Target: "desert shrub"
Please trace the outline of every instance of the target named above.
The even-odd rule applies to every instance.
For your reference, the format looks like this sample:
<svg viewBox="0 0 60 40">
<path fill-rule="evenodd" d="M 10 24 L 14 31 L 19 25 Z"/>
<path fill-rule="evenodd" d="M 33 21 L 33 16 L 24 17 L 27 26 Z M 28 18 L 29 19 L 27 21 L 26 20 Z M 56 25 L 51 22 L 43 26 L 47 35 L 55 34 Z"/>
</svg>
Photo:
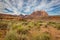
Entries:
<svg viewBox="0 0 60 40">
<path fill-rule="evenodd" d="M 19 40 L 30 40 L 28 36 L 29 35 L 26 35 L 22 34 L 19 38 Z"/>
<path fill-rule="evenodd" d="M 55 27 L 56 28 L 59 30 L 60 30 L 60 24 L 57 23 Z"/>
<path fill-rule="evenodd" d="M 51 37 L 50 34 L 44 33 L 41 34 L 36 36 L 37 37 L 32 37 L 32 40 L 50 40 Z"/>
<path fill-rule="evenodd" d="M 60 26 L 57 26 L 57 29 L 60 30 Z"/>
<path fill-rule="evenodd" d="M 30 26 L 31 28 L 35 26 L 34 23 L 35 22 L 29 22 L 28 24 L 29 28 Z"/>
<path fill-rule="evenodd" d="M 2 32 L 0 32 L 0 39 L 2 35 Z"/>
<path fill-rule="evenodd" d="M 52 25 L 53 27 L 58 29 L 59 31 L 60 29 L 60 23 L 53 22 L 49 22 L 49 25 Z"/>
<path fill-rule="evenodd" d="M 25 22 L 28 20 L 25 19 L 21 19 L 23 20 L 19 20 Z"/>
<path fill-rule="evenodd" d="M 46 24 L 45 27 L 46 28 L 49 26 Z"/>
<path fill-rule="evenodd" d="M 22 25 L 28 25 L 28 22 L 23 22 Z"/>
<path fill-rule="evenodd" d="M 43 24 L 42 23 L 44 22 L 40 21 L 37 21 L 33 24 L 36 26 L 42 26 Z"/>
<path fill-rule="evenodd" d="M 42 26 L 44 24 L 39 24 L 39 26 Z"/>
<path fill-rule="evenodd" d="M 53 22 L 50 22 L 46 24 L 49 25 L 53 27 L 58 29 L 59 31 L 60 29 L 60 23 Z"/>
<path fill-rule="evenodd" d="M 49 22 L 49 24 L 56 24 L 56 22 Z"/>
<path fill-rule="evenodd" d="M 43 21 L 38 21 L 41 23 L 43 23 Z"/>
<path fill-rule="evenodd" d="M 26 29 L 18 29 L 17 32 L 19 34 L 27 34 L 28 32 L 28 30 Z"/>
<path fill-rule="evenodd" d="M 3 30 L 7 29 L 8 25 L 7 23 L 0 23 L 0 29 Z"/>
<path fill-rule="evenodd" d="M 47 25 L 54 26 L 52 27 L 56 28 L 56 24 L 58 23 L 54 22 L 48 22 Z"/>
<path fill-rule="evenodd" d="M 17 33 L 20 34 L 20 33 L 24 34 L 28 33 L 29 28 L 28 27 L 24 25 L 19 25 L 21 24 L 17 25 L 15 23 L 12 27 L 12 30 L 17 30 Z"/>
<path fill-rule="evenodd" d="M 27 34 L 29 29 L 31 29 L 24 23 L 26 22 L 20 22 L 16 23 L 17 22 L 13 23 L 10 25 L 10 30 L 16 31 L 18 34 L 22 33 L 23 34 Z"/>
<path fill-rule="evenodd" d="M 20 25 L 15 24 L 11 25 L 12 30 L 16 30 L 22 26 Z"/>
<path fill-rule="evenodd" d="M 41 26 L 44 24 L 41 23 L 46 23 L 44 21 L 40 20 L 36 22 Z"/>
<path fill-rule="evenodd" d="M 44 22 L 40 20 L 37 22 L 42 23 Z"/>
<path fill-rule="evenodd" d="M 18 37 L 19 36 L 15 36 L 17 35 L 13 32 L 11 33 L 9 32 L 5 37 L 4 39 L 7 40 L 19 40 Z"/>
<path fill-rule="evenodd" d="M 57 23 L 55 22 L 48 22 L 48 25 L 51 25 L 53 26 Z"/>
</svg>

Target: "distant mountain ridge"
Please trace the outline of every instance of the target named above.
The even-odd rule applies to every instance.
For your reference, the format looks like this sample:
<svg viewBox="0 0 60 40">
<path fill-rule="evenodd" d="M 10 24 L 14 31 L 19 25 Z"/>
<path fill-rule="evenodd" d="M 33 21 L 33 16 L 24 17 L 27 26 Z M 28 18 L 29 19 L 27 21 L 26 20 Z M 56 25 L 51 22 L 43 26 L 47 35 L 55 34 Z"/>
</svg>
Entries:
<svg viewBox="0 0 60 40">
<path fill-rule="evenodd" d="M 60 20 L 60 16 L 49 16 L 47 12 L 43 11 L 36 11 L 31 14 L 29 15 L 21 15 L 23 14 L 19 15 L 15 15 L 5 14 L 0 13 L 0 19 L 3 20 L 18 20 L 27 19 L 25 20 L 31 19 L 38 20 L 36 19 L 48 20 L 54 20 L 52 19 L 57 20 L 57 19 Z"/>
<path fill-rule="evenodd" d="M 20 16 L 16 15 L 4 14 L 0 13 L 0 19 L 5 20 L 20 20 L 24 17 L 22 15 L 18 15 Z"/>
</svg>

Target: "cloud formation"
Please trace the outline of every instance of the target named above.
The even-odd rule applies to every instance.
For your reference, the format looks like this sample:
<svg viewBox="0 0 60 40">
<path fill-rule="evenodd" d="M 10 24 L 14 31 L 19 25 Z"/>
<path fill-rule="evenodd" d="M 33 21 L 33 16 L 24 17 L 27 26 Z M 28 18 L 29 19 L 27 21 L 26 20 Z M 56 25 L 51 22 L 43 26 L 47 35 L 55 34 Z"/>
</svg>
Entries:
<svg viewBox="0 0 60 40">
<path fill-rule="evenodd" d="M 17 15 L 22 14 L 27 15 L 25 14 L 30 14 L 34 11 L 43 10 L 47 11 L 49 14 L 49 15 L 60 14 L 60 0 L 17 0 L 19 1 L 15 0 L 0 0 L 0 5 L 1 3 L 0 8 L 0 12 L 11 14 L 16 14 Z"/>
</svg>

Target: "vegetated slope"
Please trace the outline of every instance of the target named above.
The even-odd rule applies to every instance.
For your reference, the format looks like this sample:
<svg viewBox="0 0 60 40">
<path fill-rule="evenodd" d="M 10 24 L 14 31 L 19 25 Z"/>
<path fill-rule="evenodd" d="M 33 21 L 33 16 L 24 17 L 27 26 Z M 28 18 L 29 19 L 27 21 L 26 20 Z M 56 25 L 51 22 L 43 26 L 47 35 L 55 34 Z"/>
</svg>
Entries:
<svg viewBox="0 0 60 40">
<path fill-rule="evenodd" d="M 11 39 L 11 40 L 60 40 L 60 23 L 57 22 L 57 23 L 56 22 L 48 21 L 47 23 L 46 21 L 40 21 L 39 19 L 38 21 L 32 21 L 32 20 L 31 21 L 24 21 L 23 19 L 22 21 L 2 21 L 0 20 L 0 23 L 1 24 L 0 27 L 1 27 L 0 29 L 2 28 L 3 30 L 2 31 L 4 31 L 3 27 L 5 27 L 7 25 L 7 31 L 6 31 L 7 33 L 5 34 L 5 36 L 4 36 L 4 40 L 10 40 Z M 1 33 L 1 31 L 0 32 Z M 5 26 L 4 25 L 5 25 Z M 3 26 L 3 27 L 2 27 Z M 1 35 L 1 34 L 0 34 Z"/>
</svg>

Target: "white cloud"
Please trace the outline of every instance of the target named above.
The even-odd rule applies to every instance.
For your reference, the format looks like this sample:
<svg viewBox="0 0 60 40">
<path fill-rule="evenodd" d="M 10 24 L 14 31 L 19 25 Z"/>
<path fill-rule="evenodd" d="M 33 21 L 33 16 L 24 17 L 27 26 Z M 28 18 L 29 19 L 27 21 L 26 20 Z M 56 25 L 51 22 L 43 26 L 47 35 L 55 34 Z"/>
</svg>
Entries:
<svg viewBox="0 0 60 40">
<path fill-rule="evenodd" d="M 27 6 L 25 10 L 23 11 L 26 12 L 30 12 L 30 6 Z"/>
<path fill-rule="evenodd" d="M 56 5 L 60 4 L 60 0 L 53 0 L 48 4 L 47 4 L 46 8 L 49 8 Z"/>
<path fill-rule="evenodd" d="M 23 0 L 19 1 L 17 5 L 18 5 L 18 9 L 21 9 L 23 5 Z"/>
<path fill-rule="evenodd" d="M 35 10 L 43 10 L 50 11 L 54 9 L 55 8 L 50 8 L 53 6 L 59 5 L 60 4 L 60 0 L 53 0 L 49 3 L 45 3 L 48 1 L 46 0 L 42 0 L 42 1 L 39 6 L 36 7 Z"/>
<path fill-rule="evenodd" d="M 33 6 L 36 12 L 37 10 L 45 10 L 45 11 L 50 11 L 56 8 L 51 8 L 52 6 L 60 5 L 60 0 L 52 0 L 49 3 L 47 3 L 47 0 L 42 0 L 41 3 L 39 3 L 39 5 L 36 3 L 37 0 L 28 0 L 28 2 L 26 3 L 27 4 L 27 6 L 25 6 L 26 7 L 26 10 L 24 10 L 24 12 L 31 12 L 31 8 L 30 7 Z M 21 10 L 21 7 L 23 9 L 23 4 L 25 3 L 23 2 L 24 0 L 19 0 L 17 1 L 17 0 L 12 0 L 14 5 L 16 5 L 17 4 L 18 7 L 17 8 L 12 5 L 9 0 L 4 0 L 7 4 L 4 4 L 5 8 L 8 8 L 8 9 L 13 10 L 14 13 L 13 14 L 21 14 L 20 11 L 17 10 Z M 2 6 L 0 2 L 0 11 L 2 12 L 3 7 L 1 7 Z M 22 14 L 26 15 L 23 12 Z M 35 5 L 38 5 L 38 6 L 35 6 Z M 15 1 L 16 1 L 16 2 Z M 2 3 L 3 4 L 3 3 Z M 56 7 L 57 8 L 57 7 Z M 33 11 L 34 11 L 34 10 Z"/>
<path fill-rule="evenodd" d="M 2 13 L 4 8 L 4 5 L 1 1 L 0 3 L 0 13 Z"/>
<path fill-rule="evenodd" d="M 5 4 L 6 7 L 4 8 L 12 9 L 14 13 L 12 14 L 20 14 L 18 10 L 19 9 L 22 7 L 23 3 L 22 1 L 19 1 L 18 5 L 18 9 L 13 6 L 9 1 L 10 0 L 5 0 L 7 4 Z M 13 0 L 12 0 L 13 2 L 15 1 Z"/>
</svg>

